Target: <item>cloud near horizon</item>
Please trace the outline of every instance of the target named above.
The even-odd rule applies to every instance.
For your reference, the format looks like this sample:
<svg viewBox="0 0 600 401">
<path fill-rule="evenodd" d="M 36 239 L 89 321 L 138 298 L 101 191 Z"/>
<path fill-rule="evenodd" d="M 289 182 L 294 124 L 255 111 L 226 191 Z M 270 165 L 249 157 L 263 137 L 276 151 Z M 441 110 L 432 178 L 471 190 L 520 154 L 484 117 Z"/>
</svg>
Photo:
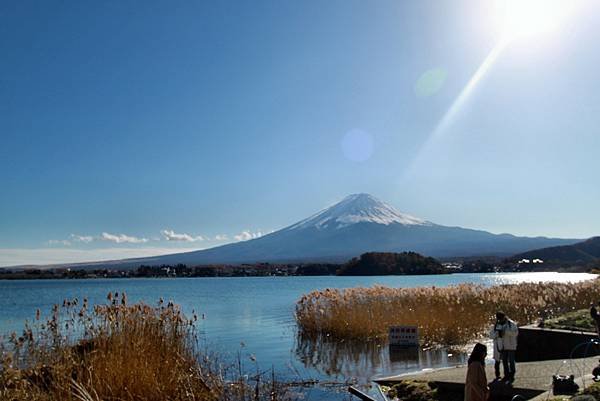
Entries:
<svg viewBox="0 0 600 401">
<path fill-rule="evenodd" d="M 57 245 L 70 246 L 73 244 L 68 240 L 60 240 L 50 239 L 52 240 L 48 240 L 47 243 L 49 245 Z"/>
<path fill-rule="evenodd" d="M 72 234 L 70 236 L 71 240 L 75 241 L 76 242 L 89 243 L 93 241 L 94 239 L 94 237 L 93 236 L 89 236 Z"/>
<path fill-rule="evenodd" d="M 126 248 L 119 247 L 115 248 L 91 249 L 55 248 L 37 248 L 33 249 L 17 248 L 0 248 L 0 268 L 5 267 L 29 265 L 44 265 L 89 262 L 96 262 L 110 260 L 116 260 L 130 258 L 147 257 L 199 250 L 198 248 L 172 248 L 158 247 Z"/>
<path fill-rule="evenodd" d="M 192 242 L 203 241 L 206 239 L 200 235 L 196 236 L 193 236 L 189 234 L 185 233 L 176 233 L 172 230 L 166 230 L 166 229 L 161 231 L 162 234 L 167 241 L 171 241 Z"/>
<path fill-rule="evenodd" d="M 234 235 L 234 239 L 237 241 L 246 241 L 251 239 L 255 239 L 260 237 L 263 235 L 261 231 L 254 232 L 248 231 L 250 230 L 246 230 L 236 235 Z"/>
<path fill-rule="evenodd" d="M 148 242 L 148 238 L 140 238 L 123 234 L 112 234 L 103 232 L 100 239 L 107 241 L 118 243 L 118 244 L 123 243 L 144 243 Z"/>
<path fill-rule="evenodd" d="M 204 241 L 216 241 L 220 242 L 233 240 L 236 241 L 245 241 L 258 238 L 264 235 L 263 231 L 257 230 L 258 231 L 245 230 L 235 235 L 231 236 L 227 234 L 218 234 L 213 237 L 208 237 L 199 235 L 195 236 L 187 233 L 178 233 L 171 229 L 165 229 L 160 231 L 162 237 L 149 237 L 151 238 L 131 236 L 124 234 L 115 234 L 104 232 L 97 236 L 89 235 L 70 234 L 69 239 L 52 239 L 47 241 L 45 245 L 54 246 L 72 247 L 76 244 L 89 244 L 100 241 L 105 242 L 112 242 L 116 244 L 144 244 L 150 242 L 158 242 L 164 240 L 168 242 L 174 242 L 190 243 Z"/>
</svg>

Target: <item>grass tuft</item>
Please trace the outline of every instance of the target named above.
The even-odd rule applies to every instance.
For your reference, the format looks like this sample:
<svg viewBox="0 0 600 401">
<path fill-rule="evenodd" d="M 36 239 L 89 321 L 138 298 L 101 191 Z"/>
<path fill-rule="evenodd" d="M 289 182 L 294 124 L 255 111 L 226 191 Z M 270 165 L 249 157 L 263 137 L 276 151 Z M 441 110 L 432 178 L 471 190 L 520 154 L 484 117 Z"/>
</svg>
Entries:
<svg viewBox="0 0 600 401">
<path fill-rule="evenodd" d="M 128 306 L 126 294 L 109 294 L 107 304 L 91 307 L 86 300 L 65 300 L 62 306 L 54 305 L 50 319 L 42 320 L 39 310 L 32 325 L 28 324 L 20 337 L 15 332 L 2 345 L 2 362 L 0 366 L 0 400 L 61 401 L 166 401 L 259 400 L 263 399 L 276 400 L 286 397 L 275 381 L 262 383 L 257 378 L 255 386 L 242 374 L 234 375 L 208 355 L 201 355 L 197 350 L 197 316 L 187 319 L 176 304 L 161 302 L 155 307 L 140 303 Z"/>
<path fill-rule="evenodd" d="M 437 390 L 432 382 L 413 380 L 403 380 L 390 387 L 383 388 L 384 391 L 387 397 L 392 400 L 413 401 L 438 401 L 439 399 Z"/>
<path fill-rule="evenodd" d="M 584 331 L 595 332 L 596 330 L 595 322 L 591 317 L 589 309 L 586 308 L 565 313 L 565 314 L 557 316 L 544 322 L 544 327 L 554 329 L 560 329 L 578 331 Z"/>
</svg>

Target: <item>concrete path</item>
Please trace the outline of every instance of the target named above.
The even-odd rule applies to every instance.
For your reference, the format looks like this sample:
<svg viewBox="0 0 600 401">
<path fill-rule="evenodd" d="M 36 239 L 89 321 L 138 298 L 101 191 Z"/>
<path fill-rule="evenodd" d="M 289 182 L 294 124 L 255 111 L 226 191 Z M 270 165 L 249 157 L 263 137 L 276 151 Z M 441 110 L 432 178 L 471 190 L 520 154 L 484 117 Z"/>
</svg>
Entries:
<svg viewBox="0 0 600 401">
<path fill-rule="evenodd" d="M 552 385 L 552 376 L 557 374 L 564 375 L 573 375 L 579 380 L 580 384 L 591 385 L 591 372 L 593 368 L 598 365 L 598 356 L 593 357 L 568 360 L 554 360 L 531 362 L 517 363 L 516 368 L 516 378 L 512 388 L 534 390 L 538 392 L 544 392 L 551 391 Z M 464 384 L 466 373 L 466 366 L 459 366 L 459 367 L 440 369 L 420 372 L 415 374 L 410 374 L 380 378 L 373 380 L 376 382 L 391 382 L 409 379 L 416 379 L 443 383 Z M 494 372 L 493 365 L 486 365 L 486 370 L 488 381 L 494 380 Z"/>
</svg>

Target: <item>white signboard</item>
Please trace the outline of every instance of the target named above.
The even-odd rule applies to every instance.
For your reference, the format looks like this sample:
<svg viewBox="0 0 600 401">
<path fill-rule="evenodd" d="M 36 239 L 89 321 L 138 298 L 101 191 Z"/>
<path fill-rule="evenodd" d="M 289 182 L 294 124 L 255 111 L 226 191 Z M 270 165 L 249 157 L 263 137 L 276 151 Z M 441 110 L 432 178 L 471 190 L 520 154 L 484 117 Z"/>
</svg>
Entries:
<svg viewBox="0 0 600 401">
<path fill-rule="evenodd" d="M 419 346 L 419 335 L 417 326 L 391 326 L 389 329 L 389 345 L 396 346 Z"/>
</svg>

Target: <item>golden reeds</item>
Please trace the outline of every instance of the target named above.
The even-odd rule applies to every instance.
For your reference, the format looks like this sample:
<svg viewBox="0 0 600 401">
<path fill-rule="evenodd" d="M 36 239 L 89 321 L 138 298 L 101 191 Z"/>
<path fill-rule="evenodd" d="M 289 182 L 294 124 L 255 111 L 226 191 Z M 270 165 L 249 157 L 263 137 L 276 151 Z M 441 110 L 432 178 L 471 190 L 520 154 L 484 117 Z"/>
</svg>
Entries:
<svg viewBox="0 0 600 401">
<path fill-rule="evenodd" d="M 14 334 L 1 346 L 2 362 L 0 366 L 0 400 L 64 401 L 162 401 L 166 400 L 181 401 L 280 399 L 282 394 L 276 383 L 251 383 L 241 374 L 233 375 L 209 356 L 198 352 L 196 333 L 196 316 L 187 319 L 176 304 L 160 301 L 157 308 L 141 303 L 128 306 L 125 294 L 111 294 L 106 305 L 89 306 L 87 300 L 65 300 L 62 307 L 55 305 L 48 320 L 42 321 L 38 311 L 34 324 L 27 325 L 21 336 Z"/>
<path fill-rule="evenodd" d="M 306 335 L 325 335 L 340 339 L 386 339 L 390 325 L 417 325 L 420 330 L 421 339 L 424 344 L 461 345 L 468 343 L 484 335 L 496 311 L 501 310 L 520 324 L 531 323 L 540 318 L 552 317 L 564 312 L 587 307 L 590 302 L 600 300 L 600 279 L 576 283 L 531 283 L 511 284 L 488 287 L 470 284 L 445 287 L 393 288 L 379 286 L 341 290 L 333 289 L 312 292 L 302 297 L 296 304 L 296 317 L 300 330 Z"/>
</svg>

